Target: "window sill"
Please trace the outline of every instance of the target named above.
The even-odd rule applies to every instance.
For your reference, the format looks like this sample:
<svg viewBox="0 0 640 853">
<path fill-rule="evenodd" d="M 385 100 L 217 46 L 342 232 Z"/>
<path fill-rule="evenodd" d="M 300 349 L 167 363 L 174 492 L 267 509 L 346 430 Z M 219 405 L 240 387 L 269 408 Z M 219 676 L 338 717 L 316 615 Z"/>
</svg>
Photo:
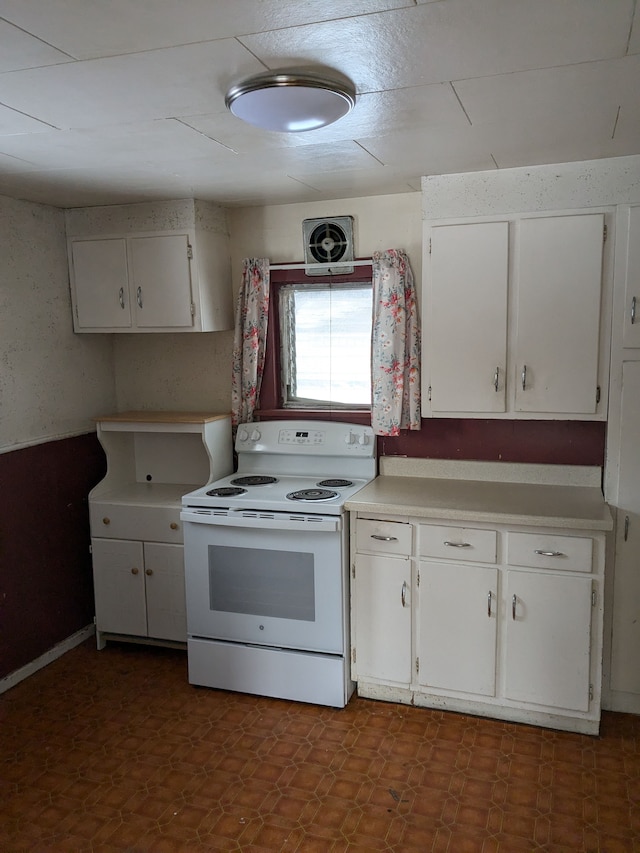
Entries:
<svg viewBox="0 0 640 853">
<path fill-rule="evenodd" d="M 324 410 L 320 409 L 292 409 L 274 408 L 272 409 L 256 409 L 254 414 L 257 420 L 308 420 L 329 421 L 351 423 L 362 425 L 371 425 L 371 411 L 360 409 L 356 410 L 342 409 Z"/>
</svg>

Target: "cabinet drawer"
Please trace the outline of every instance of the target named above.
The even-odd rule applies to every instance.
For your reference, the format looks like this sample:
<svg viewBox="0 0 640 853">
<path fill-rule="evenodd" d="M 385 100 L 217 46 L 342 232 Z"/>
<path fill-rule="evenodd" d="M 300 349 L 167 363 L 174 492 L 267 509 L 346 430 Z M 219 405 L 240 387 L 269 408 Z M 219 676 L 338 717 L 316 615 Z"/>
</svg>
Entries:
<svg viewBox="0 0 640 853">
<path fill-rule="evenodd" d="M 575 537 L 560 535 L 550 535 L 542 533 L 524 533 L 508 532 L 507 537 L 507 561 L 511 565 L 584 572 L 590 572 L 592 568 L 593 540 L 587 537 Z"/>
<path fill-rule="evenodd" d="M 432 525 L 420 525 L 420 556 L 433 558 L 486 563 L 496 563 L 497 551 L 497 531 L 490 530 Z"/>
<path fill-rule="evenodd" d="M 356 531 L 356 547 L 359 552 L 371 552 L 389 554 L 411 555 L 412 542 L 412 527 L 409 523 L 362 519 L 358 519 Z"/>
<path fill-rule="evenodd" d="M 137 506 L 90 502 L 90 516 L 91 534 L 95 537 L 153 541 L 180 544 L 184 541 L 179 507 L 161 507 Z"/>
</svg>

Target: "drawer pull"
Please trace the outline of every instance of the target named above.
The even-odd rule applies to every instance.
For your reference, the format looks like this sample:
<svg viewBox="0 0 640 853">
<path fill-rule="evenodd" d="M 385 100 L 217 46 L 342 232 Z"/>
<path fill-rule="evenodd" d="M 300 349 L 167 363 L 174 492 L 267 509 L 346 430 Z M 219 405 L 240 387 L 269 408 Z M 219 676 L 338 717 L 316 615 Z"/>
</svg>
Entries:
<svg viewBox="0 0 640 853">
<path fill-rule="evenodd" d="M 102 520 L 104 525 L 109 525 L 110 523 L 110 518 L 108 517 L 104 517 Z"/>
<path fill-rule="evenodd" d="M 145 571 L 145 573 L 148 577 L 149 576 L 153 575 L 153 570 L 149 568 L 148 567 Z"/>
<path fill-rule="evenodd" d="M 562 552 L 558 551 L 547 551 L 539 549 L 534 549 L 534 553 L 538 555 L 550 557 L 564 557 L 567 555 Z"/>
<path fill-rule="evenodd" d="M 445 540 L 444 545 L 448 547 L 462 548 L 466 548 L 471 547 L 471 543 L 463 542 L 454 542 Z"/>
<path fill-rule="evenodd" d="M 490 591 L 488 592 L 487 603 L 487 615 L 490 619 L 491 615 L 492 597 L 492 592 Z"/>
<path fill-rule="evenodd" d="M 516 621 L 516 612 L 517 600 L 517 596 L 514 594 L 512 598 L 512 620 Z"/>
<path fill-rule="evenodd" d="M 137 575 L 139 573 L 139 569 L 135 567 L 134 566 L 131 570 L 131 572 L 133 575 Z"/>
<path fill-rule="evenodd" d="M 404 581 L 402 586 L 401 595 L 401 603 L 403 608 L 406 607 L 406 597 L 407 585 L 406 581 Z"/>
<path fill-rule="evenodd" d="M 170 529 L 175 530 L 179 529 L 178 528 L 178 524 L 176 522 L 172 522 L 171 524 L 170 522 Z"/>
<path fill-rule="evenodd" d="M 375 534 L 371 534 L 371 538 L 375 539 L 376 540 L 389 542 L 394 541 L 398 541 L 397 537 L 393 536 L 384 536 Z"/>
</svg>

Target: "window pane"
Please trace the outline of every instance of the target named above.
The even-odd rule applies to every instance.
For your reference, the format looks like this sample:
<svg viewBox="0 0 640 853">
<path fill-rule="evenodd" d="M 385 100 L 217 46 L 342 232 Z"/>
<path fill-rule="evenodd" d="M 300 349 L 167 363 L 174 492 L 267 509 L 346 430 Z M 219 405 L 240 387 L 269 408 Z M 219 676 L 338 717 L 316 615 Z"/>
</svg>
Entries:
<svg viewBox="0 0 640 853">
<path fill-rule="evenodd" d="M 288 363 L 288 391 L 284 399 L 292 405 L 306 403 L 369 406 L 371 399 L 370 354 L 372 311 L 372 285 L 360 285 L 334 285 L 330 287 L 296 285 L 286 289 L 284 306 L 288 320 L 283 338 L 283 366 Z"/>
</svg>

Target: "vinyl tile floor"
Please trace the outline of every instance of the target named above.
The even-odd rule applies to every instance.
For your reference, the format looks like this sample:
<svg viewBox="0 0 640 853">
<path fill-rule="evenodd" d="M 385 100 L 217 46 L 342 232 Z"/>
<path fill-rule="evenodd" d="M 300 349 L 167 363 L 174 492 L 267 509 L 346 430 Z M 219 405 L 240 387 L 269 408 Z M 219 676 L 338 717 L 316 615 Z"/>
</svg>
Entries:
<svg viewBox="0 0 640 853">
<path fill-rule="evenodd" d="M 604 713 L 599 738 L 354 697 L 345 709 L 340 710 L 194 687 L 187 684 L 186 655 L 181 651 L 111 643 L 100 653 L 89 640 L 0 696 L 0 852 L 205 853 L 212 851 L 301 851 L 305 853 L 344 851 L 397 851 L 401 853 L 533 853 L 635 853 L 640 850 L 640 716 Z"/>
</svg>

